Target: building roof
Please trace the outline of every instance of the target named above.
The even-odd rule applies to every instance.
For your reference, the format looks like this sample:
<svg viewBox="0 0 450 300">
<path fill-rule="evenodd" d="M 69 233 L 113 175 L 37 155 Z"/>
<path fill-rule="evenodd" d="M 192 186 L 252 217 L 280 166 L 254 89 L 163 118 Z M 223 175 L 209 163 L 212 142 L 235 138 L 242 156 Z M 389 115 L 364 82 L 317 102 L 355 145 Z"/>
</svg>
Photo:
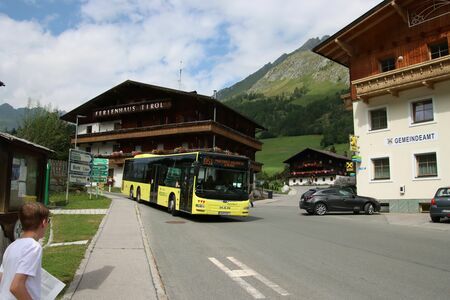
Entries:
<svg viewBox="0 0 450 300">
<path fill-rule="evenodd" d="M 32 148 L 37 151 L 47 153 L 47 154 L 54 153 L 54 151 L 50 149 L 40 145 L 36 144 L 24 139 L 16 137 L 7 133 L 1 132 L 0 133 L 0 140 L 3 140 L 9 143 L 14 144 L 25 145 Z"/>
<path fill-rule="evenodd" d="M 328 47 L 333 46 L 333 43 L 336 47 L 340 47 L 336 43 L 336 39 L 343 39 L 343 42 L 350 42 L 343 37 L 347 34 L 352 31 L 359 31 L 354 34 L 353 38 L 362 33 L 364 31 L 358 28 L 364 25 L 365 22 L 372 20 L 372 18 L 378 18 L 378 22 L 382 20 L 379 18 L 379 14 L 387 15 L 384 9 L 391 7 L 394 1 L 390 0 L 385 0 L 380 3 L 358 18 L 328 38 L 312 49 L 312 51 L 327 58 L 336 62 L 346 67 L 349 67 L 349 61 L 341 58 L 343 57 L 327 55 L 326 53 L 331 51 L 323 51 Z M 389 13 L 395 13 L 395 9 L 391 8 L 393 10 Z M 411 2 L 410 0 L 405 2 Z M 374 21 L 372 25 L 375 23 Z"/>
<path fill-rule="evenodd" d="M 351 161 L 348 157 L 341 155 L 328 151 L 311 148 L 305 148 L 305 149 L 286 160 L 282 163 L 288 163 L 288 164 L 292 161 L 296 160 L 300 158 L 307 152 L 311 151 L 323 154 L 330 157 L 335 158 L 340 160 Z"/>
<path fill-rule="evenodd" d="M 110 106 L 113 99 L 117 98 L 118 95 L 123 94 L 131 87 L 136 88 L 144 88 L 158 92 L 170 94 L 176 94 L 181 96 L 188 97 L 219 106 L 224 108 L 240 116 L 252 124 L 257 128 L 264 130 L 267 130 L 265 128 L 254 121 L 212 97 L 199 94 L 195 91 L 191 92 L 187 92 L 179 90 L 158 86 L 140 82 L 129 80 L 127 80 L 88 101 L 62 116 L 61 119 L 70 122 L 75 123 L 77 114 L 83 114 L 84 110 L 106 106 Z"/>
</svg>

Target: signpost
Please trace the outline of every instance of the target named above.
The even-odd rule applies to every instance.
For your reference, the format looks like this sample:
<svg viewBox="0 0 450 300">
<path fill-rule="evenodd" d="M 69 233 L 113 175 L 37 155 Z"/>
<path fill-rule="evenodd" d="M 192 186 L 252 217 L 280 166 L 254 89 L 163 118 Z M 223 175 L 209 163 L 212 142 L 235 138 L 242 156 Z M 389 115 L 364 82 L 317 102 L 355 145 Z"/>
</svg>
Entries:
<svg viewBox="0 0 450 300">
<path fill-rule="evenodd" d="M 69 183 L 80 185 L 85 185 L 90 182 L 90 178 L 92 157 L 90 153 L 84 151 L 73 149 L 69 149 L 69 157 L 68 164 L 69 162 L 66 195 L 66 201 L 68 201 Z"/>
<path fill-rule="evenodd" d="M 97 184 L 97 198 L 98 196 L 98 183 L 106 183 L 107 181 L 109 165 L 109 161 L 108 159 L 100 158 L 94 158 L 92 165 L 92 168 L 90 176 L 91 176 L 90 182 L 96 182 Z"/>
</svg>

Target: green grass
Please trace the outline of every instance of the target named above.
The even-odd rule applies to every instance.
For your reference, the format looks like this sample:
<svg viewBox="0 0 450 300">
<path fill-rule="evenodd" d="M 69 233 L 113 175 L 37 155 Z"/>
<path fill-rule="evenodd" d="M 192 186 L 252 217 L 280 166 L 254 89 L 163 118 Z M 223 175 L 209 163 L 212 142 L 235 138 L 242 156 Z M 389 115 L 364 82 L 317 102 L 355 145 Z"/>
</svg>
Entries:
<svg viewBox="0 0 450 300">
<path fill-rule="evenodd" d="M 69 246 L 49 247 L 43 250 L 42 267 L 51 274 L 66 284 L 66 286 L 60 295 L 63 295 L 65 291 L 68 287 L 73 279 L 74 275 L 84 256 L 87 246 L 85 245 L 72 245 L 74 246 Z"/>
<path fill-rule="evenodd" d="M 95 234 L 104 216 L 105 215 L 55 215 L 52 217 L 53 233 L 53 243 L 70 242 L 84 240 L 90 240 Z"/>
<path fill-rule="evenodd" d="M 69 194 L 69 200 L 66 206 L 65 203 L 65 193 L 55 193 L 50 195 L 49 200 L 49 206 L 61 206 L 65 209 L 105 209 L 109 208 L 111 201 L 109 198 L 99 195 L 97 199 L 95 194 L 92 195 L 92 199 L 89 199 L 89 195 L 86 193 L 73 193 Z"/>
<path fill-rule="evenodd" d="M 263 163 L 263 171 L 270 175 L 283 171 L 284 167 L 284 161 L 306 148 L 312 148 L 321 149 L 320 142 L 323 136 L 319 135 L 310 135 L 306 136 L 298 136 L 282 137 L 260 140 L 264 143 L 261 151 L 256 153 L 256 161 Z M 348 144 L 342 144 L 338 145 L 334 145 L 338 154 L 343 154 L 348 148 Z"/>
</svg>

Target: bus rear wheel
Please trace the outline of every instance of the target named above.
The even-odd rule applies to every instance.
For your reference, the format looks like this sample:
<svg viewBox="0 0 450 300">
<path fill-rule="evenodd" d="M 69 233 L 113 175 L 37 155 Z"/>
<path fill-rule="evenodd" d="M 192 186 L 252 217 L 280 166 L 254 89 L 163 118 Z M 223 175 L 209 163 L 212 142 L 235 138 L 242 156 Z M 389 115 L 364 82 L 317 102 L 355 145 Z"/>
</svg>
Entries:
<svg viewBox="0 0 450 300">
<path fill-rule="evenodd" d="M 133 187 L 131 187 L 129 193 L 129 199 L 134 200 L 133 193 Z"/>
<path fill-rule="evenodd" d="M 175 196 L 171 195 L 169 199 L 168 208 L 168 212 L 172 214 L 173 216 L 177 216 L 178 215 L 178 211 L 176 209 L 176 205 Z"/>
<path fill-rule="evenodd" d="M 136 194 L 136 202 L 139 203 L 141 202 L 140 188 L 138 188 Z"/>
</svg>

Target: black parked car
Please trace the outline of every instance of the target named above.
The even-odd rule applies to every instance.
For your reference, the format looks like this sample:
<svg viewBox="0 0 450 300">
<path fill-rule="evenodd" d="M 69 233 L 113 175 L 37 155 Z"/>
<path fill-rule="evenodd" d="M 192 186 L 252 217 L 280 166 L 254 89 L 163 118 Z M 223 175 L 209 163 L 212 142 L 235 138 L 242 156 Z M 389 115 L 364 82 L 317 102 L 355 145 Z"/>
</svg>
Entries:
<svg viewBox="0 0 450 300">
<path fill-rule="evenodd" d="M 356 213 L 363 211 L 367 214 L 372 214 L 380 211 L 380 204 L 376 199 L 368 197 L 358 196 L 346 188 L 326 188 L 324 189 L 310 189 L 301 196 L 301 199 L 299 204 L 300 208 L 305 210 L 310 214 L 324 215 L 327 211 L 352 211 Z"/>
<path fill-rule="evenodd" d="M 450 217 L 450 187 L 446 187 L 444 188 L 439 188 L 436 193 L 434 197 L 431 201 L 430 210 L 430 215 L 432 222 L 439 222 L 442 216 L 443 217 Z"/>
</svg>

